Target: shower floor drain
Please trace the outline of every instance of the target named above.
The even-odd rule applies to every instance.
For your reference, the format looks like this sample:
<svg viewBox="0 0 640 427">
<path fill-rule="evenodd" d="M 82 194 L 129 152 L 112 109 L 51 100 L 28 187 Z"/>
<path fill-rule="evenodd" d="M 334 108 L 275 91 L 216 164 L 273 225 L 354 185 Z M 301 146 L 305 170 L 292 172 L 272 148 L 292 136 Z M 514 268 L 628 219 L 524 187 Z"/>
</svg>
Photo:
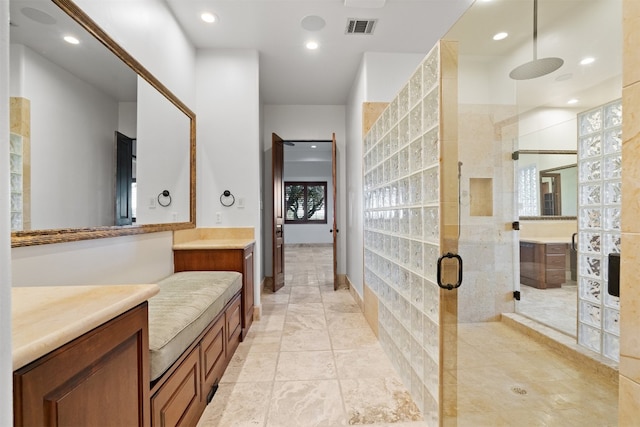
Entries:
<svg viewBox="0 0 640 427">
<path fill-rule="evenodd" d="M 526 393 L 528 392 L 524 389 L 520 387 L 512 387 L 511 390 L 512 391 L 517 394 L 524 395 L 528 394 Z"/>
</svg>

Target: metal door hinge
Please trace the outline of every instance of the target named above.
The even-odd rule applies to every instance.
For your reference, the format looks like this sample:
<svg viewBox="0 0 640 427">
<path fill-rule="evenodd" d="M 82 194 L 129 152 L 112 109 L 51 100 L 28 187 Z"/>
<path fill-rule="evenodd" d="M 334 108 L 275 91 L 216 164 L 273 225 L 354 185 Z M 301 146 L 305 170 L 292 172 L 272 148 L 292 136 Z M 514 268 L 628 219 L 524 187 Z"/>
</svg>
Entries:
<svg viewBox="0 0 640 427">
<path fill-rule="evenodd" d="M 515 230 L 520 230 L 520 223 L 519 221 L 515 221 L 513 222 L 512 223 L 512 229 Z"/>
<path fill-rule="evenodd" d="M 521 295 L 520 291 L 514 291 L 513 294 L 514 299 L 518 301 L 520 301 L 521 297 Z"/>
</svg>

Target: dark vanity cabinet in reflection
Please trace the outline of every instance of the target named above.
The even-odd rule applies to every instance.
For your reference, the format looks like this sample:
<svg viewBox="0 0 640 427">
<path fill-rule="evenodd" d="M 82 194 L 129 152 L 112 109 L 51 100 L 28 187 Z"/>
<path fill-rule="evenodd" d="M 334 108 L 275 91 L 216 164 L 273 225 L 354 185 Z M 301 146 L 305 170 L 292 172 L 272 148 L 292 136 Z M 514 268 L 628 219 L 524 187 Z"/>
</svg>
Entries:
<svg viewBox="0 0 640 427">
<path fill-rule="evenodd" d="M 566 255 L 567 243 L 562 243 L 520 240 L 520 283 L 540 289 L 553 288 L 557 288 L 566 282 Z"/>
</svg>

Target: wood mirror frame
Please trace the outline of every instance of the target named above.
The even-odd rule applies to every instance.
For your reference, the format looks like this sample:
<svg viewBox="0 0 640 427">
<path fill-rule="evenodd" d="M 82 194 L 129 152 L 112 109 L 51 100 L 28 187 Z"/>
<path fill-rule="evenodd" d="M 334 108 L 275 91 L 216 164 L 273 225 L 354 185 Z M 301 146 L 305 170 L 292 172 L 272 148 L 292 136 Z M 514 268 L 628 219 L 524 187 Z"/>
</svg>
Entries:
<svg viewBox="0 0 640 427">
<path fill-rule="evenodd" d="M 51 0 L 60 8 L 135 72 L 157 90 L 190 119 L 189 151 L 190 155 L 189 190 L 189 222 L 117 226 L 104 226 L 77 228 L 52 229 L 12 232 L 11 247 L 20 247 L 85 240 L 103 238 L 195 228 L 196 202 L 195 198 L 196 192 L 196 121 L 195 114 L 141 64 L 121 47 L 84 12 L 74 3 L 70 0 Z"/>
<path fill-rule="evenodd" d="M 518 220 L 524 220 L 529 221 L 533 220 L 537 221 L 552 220 L 577 220 L 577 216 L 557 215 L 544 215 L 530 216 L 520 215 Z M 528 154 L 551 155 L 555 154 L 564 155 L 577 155 L 577 150 L 518 150 L 515 154 L 517 153 L 517 157 L 523 154 Z M 569 165 L 577 167 L 577 163 Z M 538 176 L 537 180 L 540 180 L 540 176 Z M 541 199 L 539 203 L 542 203 Z"/>
</svg>

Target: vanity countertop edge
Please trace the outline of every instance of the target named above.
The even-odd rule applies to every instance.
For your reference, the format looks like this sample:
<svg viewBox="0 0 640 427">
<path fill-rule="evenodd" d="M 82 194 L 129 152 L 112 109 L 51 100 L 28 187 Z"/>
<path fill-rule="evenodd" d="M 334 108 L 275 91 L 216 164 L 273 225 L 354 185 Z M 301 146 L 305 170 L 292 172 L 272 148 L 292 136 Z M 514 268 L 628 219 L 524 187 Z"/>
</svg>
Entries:
<svg viewBox="0 0 640 427">
<path fill-rule="evenodd" d="M 146 301 L 160 290 L 156 284 L 139 284 L 133 285 L 54 286 L 22 287 L 12 287 L 12 354 L 14 371 L 34 361 L 52 351 Z"/>
<path fill-rule="evenodd" d="M 245 249 L 256 243 L 253 238 L 230 238 L 225 239 L 210 239 L 194 240 L 186 242 L 174 244 L 173 246 L 173 250 L 196 250 L 219 249 Z"/>
<path fill-rule="evenodd" d="M 529 237 L 531 238 L 524 237 L 520 237 L 519 241 L 524 242 L 542 244 L 571 244 L 571 236 L 568 237 Z"/>
</svg>

